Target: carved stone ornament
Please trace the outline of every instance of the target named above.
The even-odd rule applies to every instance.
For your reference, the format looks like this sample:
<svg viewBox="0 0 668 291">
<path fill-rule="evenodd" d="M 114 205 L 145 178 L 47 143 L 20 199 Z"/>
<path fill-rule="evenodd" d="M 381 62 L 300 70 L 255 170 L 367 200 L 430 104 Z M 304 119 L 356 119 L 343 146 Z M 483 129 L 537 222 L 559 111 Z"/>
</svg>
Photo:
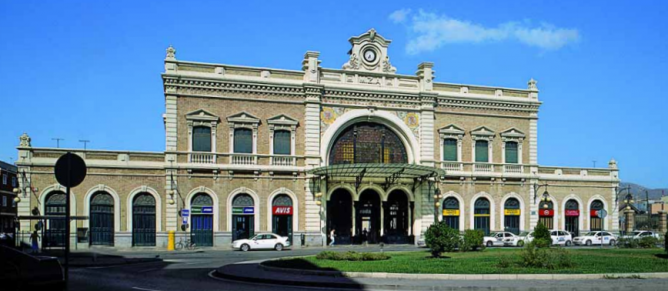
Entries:
<svg viewBox="0 0 668 291">
<path fill-rule="evenodd" d="M 383 72 L 394 73 L 396 72 L 396 68 L 395 68 L 391 65 L 389 60 L 389 56 L 386 56 L 382 64 Z"/>
<path fill-rule="evenodd" d="M 175 49 L 171 44 L 166 50 L 166 59 L 175 59 L 176 50 Z"/>
<path fill-rule="evenodd" d="M 538 90 L 537 85 L 537 81 L 532 78 L 528 81 L 528 89 L 531 90 Z"/>
<path fill-rule="evenodd" d="M 360 67 L 360 61 L 356 54 L 354 53 L 352 53 L 349 60 L 345 65 L 344 63 L 343 69 L 347 69 L 358 70 Z"/>
<path fill-rule="evenodd" d="M 20 143 L 19 146 L 22 147 L 31 147 L 31 138 L 26 134 L 28 133 L 24 133 L 18 138 L 20 139 Z"/>
</svg>

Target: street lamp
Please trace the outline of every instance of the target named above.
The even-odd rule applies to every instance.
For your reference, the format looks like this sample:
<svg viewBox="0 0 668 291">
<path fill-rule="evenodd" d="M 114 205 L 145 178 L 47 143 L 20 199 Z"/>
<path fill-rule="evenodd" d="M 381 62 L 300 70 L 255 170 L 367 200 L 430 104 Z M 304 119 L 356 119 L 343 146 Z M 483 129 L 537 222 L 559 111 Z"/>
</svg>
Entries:
<svg viewBox="0 0 668 291">
<path fill-rule="evenodd" d="M 625 197 L 624 201 L 623 201 L 626 205 L 626 210 L 631 210 L 632 208 L 631 206 L 634 202 L 632 194 L 631 195 L 630 190 Z"/>
<path fill-rule="evenodd" d="M 442 197 L 441 192 L 438 186 L 438 185 L 435 186 L 434 197 L 434 223 L 438 223 L 438 215 L 440 207 L 440 200 Z"/>
<path fill-rule="evenodd" d="M 547 190 L 547 184 L 545 184 L 546 188 L 545 192 L 542 195 L 541 201 L 543 202 L 543 208 L 547 209 L 548 207 L 549 209 L 549 203 L 551 200 L 549 194 Z"/>
</svg>

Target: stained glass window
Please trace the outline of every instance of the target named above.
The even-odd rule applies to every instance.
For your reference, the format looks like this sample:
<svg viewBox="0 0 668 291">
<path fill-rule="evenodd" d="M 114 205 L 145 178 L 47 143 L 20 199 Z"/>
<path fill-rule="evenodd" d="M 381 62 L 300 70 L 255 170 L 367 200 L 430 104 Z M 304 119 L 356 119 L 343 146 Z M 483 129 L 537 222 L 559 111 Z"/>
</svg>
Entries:
<svg viewBox="0 0 668 291">
<path fill-rule="evenodd" d="M 329 161 L 331 165 L 340 164 L 365 163 L 407 163 L 408 161 L 405 147 L 400 138 L 391 130 L 384 125 L 373 123 L 358 123 L 346 129 L 338 136 L 331 150 Z"/>
</svg>

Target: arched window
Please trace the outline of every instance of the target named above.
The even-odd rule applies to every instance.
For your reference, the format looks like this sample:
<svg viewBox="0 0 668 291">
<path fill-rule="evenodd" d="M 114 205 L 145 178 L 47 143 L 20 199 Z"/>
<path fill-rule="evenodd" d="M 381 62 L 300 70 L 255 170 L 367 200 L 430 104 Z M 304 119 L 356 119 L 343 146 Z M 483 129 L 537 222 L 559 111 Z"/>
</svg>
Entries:
<svg viewBox="0 0 668 291">
<path fill-rule="evenodd" d="M 193 129 L 192 147 L 193 151 L 211 152 L 212 148 L 211 144 L 211 128 L 203 126 L 194 126 Z"/>
<path fill-rule="evenodd" d="M 254 200 L 249 194 L 237 194 L 232 201 L 232 232 L 233 240 L 244 239 L 251 238 L 254 234 Z"/>
<path fill-rule="evenodd" d="M 253 134 L 251 129 L 242 128 L 238 128 L 234 130 L 234 153 L 253 153 Z"/>
<path fill-rule="evenodd" d="M 280 194 L 275 197 L 272 202 L 272 232 L 279 235 L 284 237 L 288 237 L 289 241 L 292 242 L 293 226 L 293 204 L 292 200 L 289 196 L 284 194 Z"/>
<path fill-rule="evenodd" d="M 291 155 L 291 132 L 286 130 L 279 130 L 274 132 L 274 139 L 273 137 L 274 145 L 273 143 L 274 150 L 274 154 L 281 155 Z"/>
<path fill-rule="evenodd" d="M 456 139 L 448 138 L 449 139 L 444 139 L 443 144 L 443 160 L 446 161 L 458 161 L 458 156 L 457 141 Z"/>
<path fill-rule="evenodd" d="M 407 153 L 404 145 L 400 138 L 390 129 L 384 125 L 365 122 L 352 125 L 344 130 L 336 139 L 330 152 L 329 161 L 330 165 L 341 164 L 368 163 L 408 163 Z"/>
<path fill-rule="evenodd" d="M 521 213 L 520 204 L 519 200 L 515 198 L 509 198 L 505 201 L 504 208 L 504 227 L 506 231 L 516 234 L 519 234 L 520 230 L 520 217 Z"/>
<path fill-rule="evenodd" d="M 156 232 L 156 202 L 154 197 L 148 193 L 140 193 L 134 197 L 132 214 L 133 218 L 132 223 L 132 232 L 133 246 L 155 246 Z"/>
<path fill-rule="evenodd" d="M 90 206 L 90 245 L 108 245 L 112 246 L 114 243 L 114 201 L 112 196 L 105 192 L 98 192 L 92 195 Z"/>
<path fill-rule="evenodd" d="M 489 161 L 489 142 L 486 140 L 476 140 L 475 143 L 475 162 L 488 163 Z"/>
<path fill-rule="evenodd" d="M 539 203 L 539 223 L 543 224 L 545 226 L 549 229 L 554 229 L 554 205 L 552 201 L 548 201 L 543 201 Z"/>
<path fill-rule="evenodd" d="M 505 145 L 505 163 L 509 163 L 516 164 L 519 162 L 518 159 L 518 143 L 516 142 L 506 142 Z"/>
<path fill-rule="evenodd" d="M 211 196 L 206 193 L 198 193 L 191 199 L 191 225 L 190 229 L 191 233 L 191 241 L 198 246 L 213 246 L 213 201 Z"/>
<path fill-rule="evenodd" d="M 444 200 L 443 205 L 443 209 L 442 213 L 443 217 L 443 221 L 451 228 L 459 230 L 459 226 L 460 220 L 459 218 L 460 214 L 460 210 L 459 201 L 454 197 L 449 197 Z"/>
<path fill-rule="evenodd" d="M 566 202 L 564 211 L 565 217 L 565 230 L 574 234 L 577 236 L 579 233 L 579 215 L 580 217 L 579 208 L 579 204 L 576 199 L 571 199 Z"/>
<path fill-rule="evenodd" d="M 43 243 L 45 247 L 60 247 L 65 246 L 65 240 L 67 236 L 66 231 L 66 221 L 63 219 L 47 219 Z M 50 216 L 66 216 L 66 195 L 62 192 L 53 192 L 46 198 L 45 207 L 45 215 Z"/>
<path fill-rule="evenodd" d="M 483 231 L 485 235 L 490 235 L 490 203 L 488 199 L 483 197 L 477 199 L 474 205 L 474 229 L 479 229 Z"/>
<path fill-rule="evenodd" d="M 603 219 L 598 217 L 598 213 L 599 211 L 604 209 L 604 205 L 602 201 L 598 200 L 594 200 L 591 204 L 590 209 L 590 230 L 593 231 L 599 231 L 603 230 Z"/>
</svg>

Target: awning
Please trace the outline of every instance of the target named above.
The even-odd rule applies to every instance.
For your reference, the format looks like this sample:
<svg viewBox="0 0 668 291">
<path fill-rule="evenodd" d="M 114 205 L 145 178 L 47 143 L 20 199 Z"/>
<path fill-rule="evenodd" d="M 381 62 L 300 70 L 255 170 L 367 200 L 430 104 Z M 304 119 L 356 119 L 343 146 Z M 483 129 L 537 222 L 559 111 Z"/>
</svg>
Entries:
<svg viewBox="0 0 668 291">
<path fill-rule="evenodd" d="M 387 178 L 398 179 L 405 178 L 427 178 L 432 177 L 439 178 L 445 176 L 445 171 L 441 169 L 433 167 L 414 164 L 394 164 L 372 163 L 359 163 L 357 164 L 343 164 L 333 165 L 315 168 L 307 171 L 307 174 L 311 174 L 316 176 L 337 177 L 354 177 Z"/>
</svg>

